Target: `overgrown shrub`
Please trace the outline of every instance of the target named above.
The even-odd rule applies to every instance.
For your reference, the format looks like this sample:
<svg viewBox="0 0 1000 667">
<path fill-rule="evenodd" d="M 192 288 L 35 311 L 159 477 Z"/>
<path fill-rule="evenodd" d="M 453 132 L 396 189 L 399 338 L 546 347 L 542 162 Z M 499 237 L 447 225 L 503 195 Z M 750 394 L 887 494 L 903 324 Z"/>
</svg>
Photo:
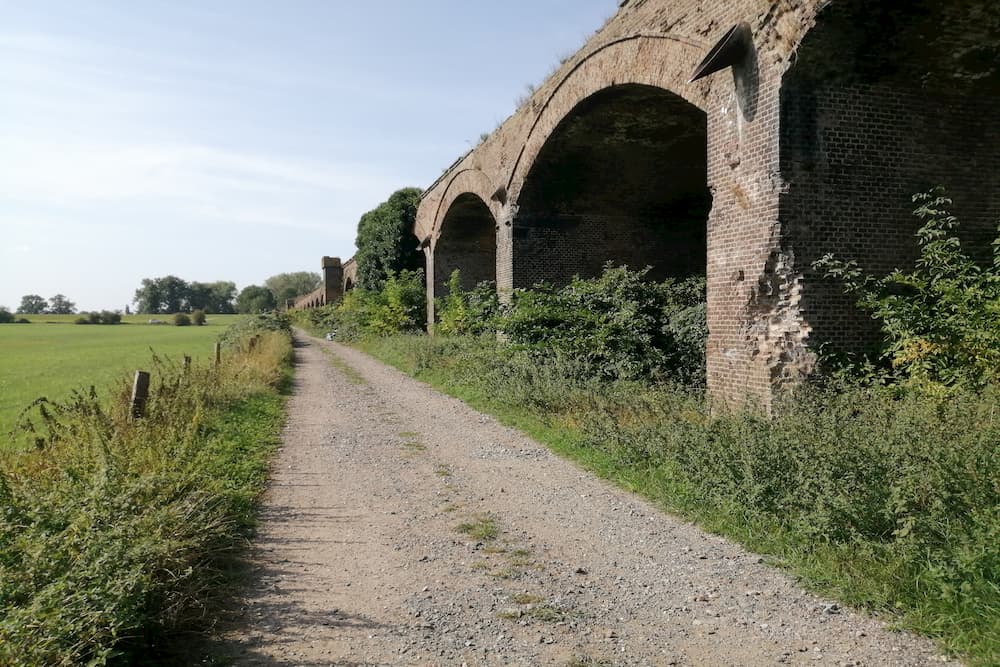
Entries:
<svg viewBox="0 0 1000 667">
<path fill-rule="evenodd" d="M 30 320 L 26 319 L 28 318 L 21 317 L 15 320 L 16 325 L 17 324 L 30 324 Z"/>
<path fill-rule="evenodd" d="M 176 326 L 189 326 L 193 323 L 189 315 L 185 313 L 176 313 L 173 317 L 173 321 Z"/>
<path fill-rule="evenodd" d="M 294 313 L 297 322 L 316 333 L 335 331 L 338 340 L 351 341 L 423 330 L 426 323 L 426 295 L 422 271 L 404 271 L 390 274 L 380 291 L 371 291 L 360 289 L 351 290 L 336 304 Z"/>
<path fill-rule="evenodd" d="M 206 315 L 204 311 L 199 309 L 195 309 L 191 314 L 191 320 L 194 325 L 199 326 L 204 326 L 206 323 Z"/>
<path fill-rule="evenodd" d="M 8 309 L 4 307 L 0 307 L 0 324 L 13 323 L 15 319 L 15 315 L 8 310 Z"/>
<path fill-rule="evenodd" d="M 86 313 L 81 313 L 79 317 L 74 320 L 74 324 L 99 324 L 112 325 L 121 324 L 122 316 L 119 312 L 105 310 L 98 312 L 97 311 Z"/>
<path fill-rule="evenodd" d="M 495 332 L 498 326 L 497 317 L 500 311 L 500 305 L 494 282 L 482 282 L 470 291 L 463 290 L 460 271 L 455 268 L 450 277 L 448 283 L 448 294 L 437 300 L 436 311 L 439 320 L 436 325 L 435 332 L 445 336 L 464 335 L 478 335 L 489 332 Z"/>
<path fill-rule="evenodd" d="M 541 285 L 531 290 L 514 290 L 510 305 L 502 309 L 498 320 L 499 328 L 511 343 L 524 346 L 544 355 L 558 353 L 584 362 L 586 373 L 607 379 L 668 378 L 691 385 L 704 385 L 705 369 L 704 347 L 707 335 L 704 302 L 704 277 L 693 277 L 680 282 L 668 279 L 660 284 L 647 280 L 648 269 L 636 271 L 608 264 L 601 276 L 591 279 L 576 278 L 566 287 L 554 289 Z"/>
<path fill-rule="evenodd" d="M 34 434 L 36 450 L 0 453 L 0 664 L 18 667 L 33 665 L 103 665 L 126 654 L 148 655 L 148 643 L 164 644 L 163 634 L 182 629 L 202 630 L 211 614 L 205 604 L 224 587 L 231 557 L 245 542 L 254 520 L 256 498 L 262 492 L 281 417 L 281 403 L 272 389 L 283 377 L 292 350 L 286 333 L 265 334 L 252 352 L 226 355 L 221 366 L 196 364 L 188 369 L 157 360 L 145 419 L 129 419 L 127 383 L 123 382 L 117 399 L 109 406 L 93 393 L 78 393 L 64 403 L 37 402 L 24 426 Z"/>
<path fill-rule="evenodd" d="M 101 312 L 101 322 L 104 324 L 113 325 L 120 324 L 122 320 L 122 314 L 116 311 L 111 311 L 105 310 Z"/>
<path fill-rule="evenodd" d="M 225 330 L 219 337 L 219 342 L 228 347 L 241 347 L 243 342 L 254 336 L 258 336 L 270 333 L 277 333 L 286 337 L 290 336 L 291 326 L 290 319 L 286 314 L 272 313 L 253 315 L 240 318 Z"/>
<path fill-rule="evenodd" d="M 981 386 L 1000 377 L 1000 237 L 993 243 L 994 253 L 992 266 L 979 266 L 965 254 L 955 233 L 960 221 L 948 212 L 953 202 L 939 189 L 913 197 L 918 206 L 913 213 L 925 222 L 915 235 L 921 252 L 912 271 L 898 269 L 881 278 L 865 274 L 855 261 L 845 261 L 828 254 L 813 264 L 828 277 L 841 281 L 848 293 L 857 297 L 857 305 L 880 321 L 884 339 L 882 355 L 900 376 L 919 382 Z"/>
</svg>

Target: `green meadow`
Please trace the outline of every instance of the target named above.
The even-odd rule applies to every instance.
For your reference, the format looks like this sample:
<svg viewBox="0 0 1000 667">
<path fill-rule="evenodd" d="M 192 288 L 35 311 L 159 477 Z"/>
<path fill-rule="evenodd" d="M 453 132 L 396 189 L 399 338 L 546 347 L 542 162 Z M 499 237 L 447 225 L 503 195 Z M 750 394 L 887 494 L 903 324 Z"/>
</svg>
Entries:
<svg viewBox="0 0 1000 667">
<path fill-rule="evenodd" d="M 177 362 L 186 354 L 195 359 L 206 359 L 212 356 L 216 339 L 240 315 L 210 315 L 205 326 L 174 327 L 172 316 L 131 315 L 125 317 L 121 325 L 76 325 L 72 322 L 79 316 L 39 315 L 27 316 L 31 324 L 0 324 L 0 448 L 7 447 L 12 440 L 10 433 L 23 409 L 40 396 L 56 401 L 68 397 L 73 389 L 87 389 L 93 385 L 101 395 L 107 396 L 118 381 L 126 379 L 137 369 L 150 370 L 153 354 Z M 163 320 L 165 325 L 148 325 L 151 317 Z"/>
</svg>

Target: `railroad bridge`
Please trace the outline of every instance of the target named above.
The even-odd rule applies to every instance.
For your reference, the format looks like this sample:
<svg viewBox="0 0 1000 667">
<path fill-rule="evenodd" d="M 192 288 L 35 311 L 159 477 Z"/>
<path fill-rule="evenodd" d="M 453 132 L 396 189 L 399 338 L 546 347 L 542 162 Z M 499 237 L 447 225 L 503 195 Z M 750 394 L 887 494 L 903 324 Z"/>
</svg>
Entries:
<svg viewBox="0 0 1000 667">
<path fill-rule="evenodd" d="M 289 300 L 284 307 L 292 309 L 307 309 L 321 307 L 335 302 L 342 297 L 345 292 L 353 288 L 356 277 L 356 264 L 353 258 L 342 264 L 340 258 L 324 256 L 321 262 L 321 285 L 311 293 Z"/>
<path fill-rule="evenodd" d="M 914 260 L 916 220 L 911 214 L 910 194 L 943 184 L 953 196 L 965 243 L 985 254 L 1000 213 L 1000 73 L 1000 9 L 994 0 L 778 0 L 625 0 L 615 15 L 566 61 L 500 127 L 459 160 L 423 194 L 414 231 L 426 254 L 428 306 L 433 320 L 433 298 L 443 294 L 450 272 L 459 267 L 466 285 L 494 279 L 501 294 L 544 280 L 556 284 L 599 273 L 605 261 L 652 268 L 652 277 L 707 275 L 708 296 L 708 377 L 711 393 L 724 399 L 755 395 L 767 405 L 776 389 L 811 372 L 819 345 L 850 351 L 873 339 L 873 323 L 836 287 L 813 273 L 811 263 L 827 252 L 858 260 L 867 270 L 883 272 Z M 691 80 L 701 64 L 709 75 Z"/>
</svg>

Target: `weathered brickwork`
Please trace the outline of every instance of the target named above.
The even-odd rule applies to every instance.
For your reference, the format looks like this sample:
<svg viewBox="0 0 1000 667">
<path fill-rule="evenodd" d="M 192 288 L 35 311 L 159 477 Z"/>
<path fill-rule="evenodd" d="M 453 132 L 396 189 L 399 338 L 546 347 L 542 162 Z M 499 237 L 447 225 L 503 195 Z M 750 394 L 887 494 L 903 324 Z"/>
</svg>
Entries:
<svg viewBox="0 0 1000 667">
<path fill-rule="evenodd" d="M 344 292 L 343 268 L 340 259 L 335 257 L 323 257 L 322 261 L 323 279 L 323 284 L 322 286 L 325 304 L 331 304 L 340 299 Z"/>
<path fill-rule="evenodd" d="M 356 261 L 352 256 L 352 258 L 343 263 L 343 294 L 355 288 L 357 281 L 357 265 Z"/>
<path fill-rule="evenodd" d="M 672 277 L 681 278 L 705 273 L 705 219 L 683 220 L 665 224 L 661 218 L 646 218 L 630 216 L 586 215 L 547 216 L 538 220 L 519 218 L 513 229 L 513 271 L 515 288 L 526 288 L 542 282 L 560 285 L 568 283 L 574 276 L 591 277 L 599 275 L 606 262 L 635 269 L 650 267 L 649 278 L 657 280 Z M 593 248 L 600 248 L 602 252 L 594 252 Z"/>
<path fill-rule="evenodd" d="M 318 288 L 309 294 L 294 299 L 286 306 L 294 309 L 304 309 L 315 308 L 334 303 L 342 297 L 345 291 L 345 269 L 339 258 L 324 256 L 321 261 L 322 283 Z M 353 264 L 353 259 L 347 263 Z"/>
<path fill-rule="evenodd" d="M 915 222 L 907 212 L 911 193 L 941 183 L 954 195 L 968 242 L 980 248 L 999 216 L 997 112 L 1000 83 L 996 62 L 1000 47 L 1000 5 L 986 0 L 892 2 L 868 0 L 629 0 L 494 133 L 458 162 L 424 193 L 414 231 L 428 250 L 428 299 L 453 266 L 467 271 L 448 236 L 459 233 L 448 212 L 474 196 L 495 220 L 495 276 L 501 292 L 542 279 L 564 282 L 574 273 L 593 274 L 605 260 L 655 267 L 654 276 L 706 272 L 708 285 L 708 375 L 711 392 L 724 400 L 754 396 L 767 405 L 778 388 L 811 372 L 819 342 L 849 348 L 867 341 L 871 325 L 833 288 L 812 275 L 811 261 L 831 250 L 879 270 L 912 258 Z M 726 30 L 742 21 L 749 25 L 754 45 L 736 65 L 694 83 L 687 82 L 697 64 Z M 477 265 L 487 254 L 464 254 Z"/>
</svg>

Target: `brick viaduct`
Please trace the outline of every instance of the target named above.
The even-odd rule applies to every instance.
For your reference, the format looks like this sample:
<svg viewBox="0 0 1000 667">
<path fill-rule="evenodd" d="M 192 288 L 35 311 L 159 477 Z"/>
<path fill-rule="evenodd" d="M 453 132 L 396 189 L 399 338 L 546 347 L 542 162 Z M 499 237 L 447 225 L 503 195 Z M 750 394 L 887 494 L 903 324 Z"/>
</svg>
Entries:
<svg viewBox="0 0 1000 667">
<path fill-rule="evenodd" d="M 342 264 L 340 258 L 324 256 L 321 263 L 322 275 L 322 284 L 317 289 L 310 293 L 289 301 L 285 306 L 294 309 L 303 309 L 319 307 L 335 302 L 348 290 L 353 289 L 356 278 L 356 264 L 353 258 Z"/>
<path fill-rule="evenodd" d="M 606 261 L 651 268 L 654 278 L 707 274 L 709 335 L 707 359 L 710 390 L 718 397 L 756 396 L 767 404 L 777 388 L 810 373 L 818 345 L 854 350 L 872 339 L 872 322 L 853 308 L 849 299 L 812 272 L 811 263 L 827 251 L 858 260 L 868 270 L 885 271 L 913 260 L 916 220 L 910 213 L 910 194 L 943 184 L 953 197 L 967 245 L 985 253 L 1000 212 L 1000 73 L 1000 9 L 994 0 L 726 0 L 625 0 L 617 13 L 574 55 L 566 60 L 505 123 L 455 164 L 424 193 L 414 230 L 426 254 L 429 310 L 453 268 L 460 268 L 466 284 L 495 279 L 501 294 L 543 280 L 561 284 L 575 275 L 595 275 Z M 743 25 L 717 60 L 726 68 L 691 83 L 693 71 L 731 27 Z"/>
<path fill-rule="evenodd" d="M 429 322 L 452 270 L 460 268 L 466 288 L 485 280 L 495 281 L 501 294 L 544 280 L 559 285 L 575 275 L 596 276 L 607 261 L 652 269 L 652 278 L 707 275 L 709 337 L 707 355 L 709 390 L 718 398 L 740 400 L 749 395 L 768 405 L 777 390 L 811 373 L 819 346 L 842 351 L 857 350 L 874 340 L 874 324 L 837 288 L 812 272 L 812 262 L 831 251 L 876 273 L 911 264 L 915 255 L 914 232 L 920 223 L 909 213 L 911 194 L 942 184 L 954 199 L 966 247 L 985 260 L 1000 214 L 1000 3 L 979 0 L 623 0 L 617 13 L 567 60 L 503 124 L 425 190 L 413 231 L 426 255 Z M 355 264 L 324 257 L 325 286 L 295 302 L 295 308 L 323 305 L 354 286 Z M 691 76 L 732 28 L 734 37 L 714 60 L 722 70 L 692 82 Z"/>
</svg>

